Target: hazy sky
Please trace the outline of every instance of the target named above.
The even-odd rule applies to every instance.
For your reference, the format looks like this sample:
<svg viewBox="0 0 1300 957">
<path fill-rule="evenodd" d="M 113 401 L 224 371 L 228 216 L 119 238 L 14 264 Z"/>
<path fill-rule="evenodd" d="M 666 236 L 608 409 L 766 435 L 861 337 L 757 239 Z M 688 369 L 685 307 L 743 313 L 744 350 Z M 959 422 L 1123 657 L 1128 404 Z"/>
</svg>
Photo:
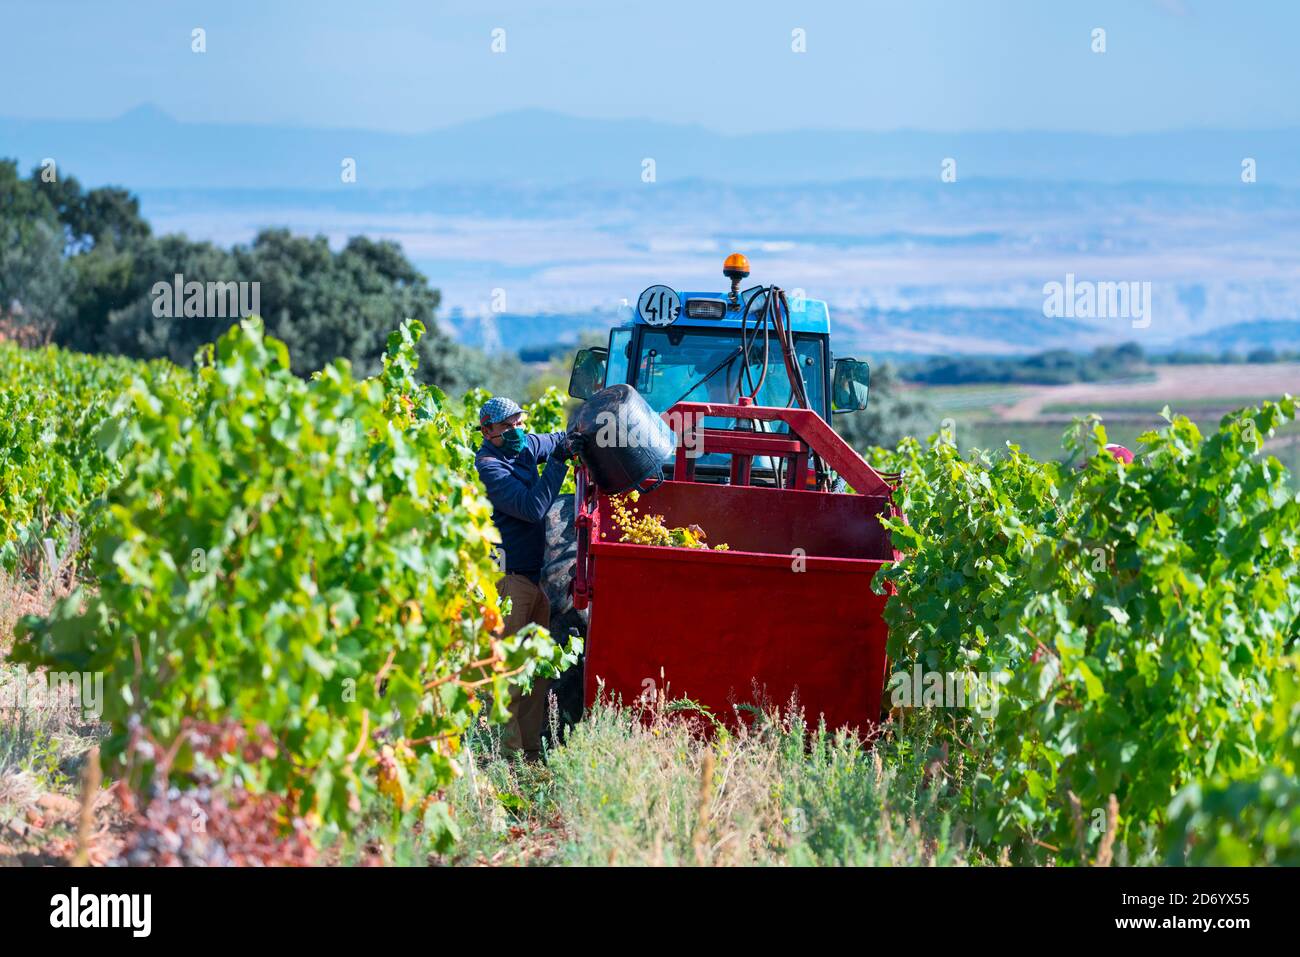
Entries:
<svg viewBox="0 0 1300 957">
<path fill-rule="evenodd" d="M 815 127 L 954 130 L 1050 129 L 1125 132 L 1202 127 L 1271 128 L 1300 126 L 1300 3 L 1295 0 L 893 0 L 885 2 L 751 2 L 580 0 L 537 2 L 370 0 L 205 0 L 0 0 L 0 115 L 40 118 L 109 118 L 149 101 L 182 120 L 423 130 L 519 108 L 538 107 L 589 117 L 654 119 L 698 123 L 726 132 Z M 207 53 L 191 52 L 191 29 L 206 29 Z M 1091 32 L 1106 29 L 1106 53 L 1092 53 Z M 791 52 L 792 30 L 806 30 L 806 53 Z M 490 51 L 495 28 L 505 30 L 505 53 Z"/>
</svg>

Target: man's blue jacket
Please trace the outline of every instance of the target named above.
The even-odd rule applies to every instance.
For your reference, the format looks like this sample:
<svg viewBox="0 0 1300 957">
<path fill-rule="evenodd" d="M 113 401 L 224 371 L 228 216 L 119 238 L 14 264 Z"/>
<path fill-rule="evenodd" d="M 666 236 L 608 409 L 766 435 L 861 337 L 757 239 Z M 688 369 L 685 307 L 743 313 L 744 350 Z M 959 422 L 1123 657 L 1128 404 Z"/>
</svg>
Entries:
<svg viewBox="0 0 1300 957">
<path fill-rule="evenodd" d="M 556 497 L 568 470 L 568 461 L 556 453 L 565 436 L 563 430 L 547 434 L 528 434 L 526 447 L 512 458 L 485 440 L 476 454 L 475 465 L 494 509 L 493 521 L 501 535 L 507 573 L 525 574 L 537 582 L 542 567 L 545 549 L 545 517 Z M 543 460 L 548 463 L 539 477 L 538 467 Z"/>
</svg>

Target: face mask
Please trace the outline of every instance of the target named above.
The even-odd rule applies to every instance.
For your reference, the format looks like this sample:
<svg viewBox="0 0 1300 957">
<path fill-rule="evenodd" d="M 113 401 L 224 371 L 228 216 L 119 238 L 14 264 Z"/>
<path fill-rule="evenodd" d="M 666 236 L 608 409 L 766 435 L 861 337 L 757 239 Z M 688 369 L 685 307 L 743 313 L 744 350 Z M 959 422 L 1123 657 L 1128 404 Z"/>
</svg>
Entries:
<svg viewBox="0 0 1300 957">
<path fill-rule="evenodd" d="M 515 427 L 502 434 L 503 441 L 502 448 L 508 455 L 516 455 L 525 447 L 526 441 L 526 436 L 524 430 L 519 427 Z"/>
</svg>

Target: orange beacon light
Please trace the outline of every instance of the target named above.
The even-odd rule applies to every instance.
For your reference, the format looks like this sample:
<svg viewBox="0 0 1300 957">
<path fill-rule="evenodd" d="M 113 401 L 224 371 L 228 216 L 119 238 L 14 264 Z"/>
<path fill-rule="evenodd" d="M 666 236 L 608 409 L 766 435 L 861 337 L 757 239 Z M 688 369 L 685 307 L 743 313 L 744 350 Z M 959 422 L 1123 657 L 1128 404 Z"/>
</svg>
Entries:
<svg viewBox="0 0 1300 957">
<path fill-rule="evenodd" d="M 739 282 L 750 275 L 750 267 L 747 257 L 739 253 L 734 253 L 725 258 L 723 270 L 723 275 L 731 280 L 730 303 L 734 306 L 739 305 Z"/>
</svg>

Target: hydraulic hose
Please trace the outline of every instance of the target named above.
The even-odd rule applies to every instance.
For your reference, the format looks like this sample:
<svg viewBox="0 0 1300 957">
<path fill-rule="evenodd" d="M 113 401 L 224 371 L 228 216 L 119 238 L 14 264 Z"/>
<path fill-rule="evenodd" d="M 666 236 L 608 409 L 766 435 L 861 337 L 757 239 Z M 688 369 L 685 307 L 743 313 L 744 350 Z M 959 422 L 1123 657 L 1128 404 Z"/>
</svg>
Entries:
<svg viewBox="0 0 1300 957">
<path fill-rule="evenodd" d="M 741 332 L 743 356 L 742 361 L 742 378 L 750 383 L 751 389 L 747 396 L 754 402 L 765 381 L 770 352 L 770 334 L 768 317 L 772 286 L 751 296 L 746 302 L 742 315 L 742 325 Z M 763 334 L 764 349 L 762 367 L 757 384 L 750 369 L 750 349 L 759 334 L 760 328 Z M 765 296 L 761 319 L 757 320 L 752 335 L 748 331 L 748 320 L 751 307 L 760 294 Z"/>
<path fill-rule="evenodd" d="M 782 356 L 791 388 L 790 405 L 797 403 L 803 409 L 811 409 L 793 341 L 793 335 L 788 326 L 788 321 L 790 313 L 788 300 L 784 291 L 773 286 L 773 294 L 768 298 L 779 298 L 779 306 L 773 314 L 773 322 L 782 351 Z M 824 466 L 819 455 L 814 451 L 811 456 L 817 486 L 820 490 L 826 487 L 827 477 Z M 785 321 L 781 320 L 783 310 Z"/>
<path fill-rule="evenodd" d="M 749 383 L 748 397 L 755 402 L 765 382 L 770 358 L 770 337 L 775 331 L 791 390 L 787 407 L 811 408 L 788 321 L 790 311 L 788 299 L 783 289 L 774 285 L 759 289 L 747 300 L 742 315 L 742 380 Z M 750 368 L 750 350 L 761 332 L 763 336 L 764 348 L 761 372 L 756 383 Z M 818 488 L 826 486 L 827 475 L 820 456 L 813 452 L 812 459 Z M 751 332 L 749 324 L 750 310 L 760 295 L 763 299 L 763 306 Z M 778 486 L 785 485 L 782 465 L 774 465 Z M 768 431 L 761 421 L 758 426 L 761 431 Z"/>
</svg>

